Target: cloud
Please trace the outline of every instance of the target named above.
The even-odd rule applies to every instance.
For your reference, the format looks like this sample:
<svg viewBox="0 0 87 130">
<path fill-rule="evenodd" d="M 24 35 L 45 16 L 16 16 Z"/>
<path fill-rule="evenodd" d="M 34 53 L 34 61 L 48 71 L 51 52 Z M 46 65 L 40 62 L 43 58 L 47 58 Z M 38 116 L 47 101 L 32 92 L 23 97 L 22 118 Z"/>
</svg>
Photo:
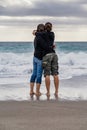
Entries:
<svg viewBox="0 0 87 130">
<path fill-rule="evenodd" d="M 73 26 L 77 25 L 75 26 L 83 25 L 87 25 L 87 17 L 84 22 L 84 19 L 72 17 L 67 18 L 69 17 L 55 17 L 55 21 L 53 17 L 48 17 L 50 18 L 46 17 L 45 18 L 40 16 L 39 18 L 38 16 L 38 18 L 34 16 L 35 17 L 0 17 L 0 25 L 5 26 L 34 26 L 36 24 L 37 25 L 39 23 L 44 23 L 48 21 L 52 22 L 53 24 L 61 26 L 59 25 L 75 25 Z"/>
<path fill-rule="evenodd" d="M 9 41 L 22 40 L 32 40 L 32 30 L 36 28 L 37 24 L 42 23 L 48 22 L 49 21 L 53 23 L 53 29 L 56 34 L 56 38 L 59 40 L 74 40 L 72 41 L 79 40 L 87 40 L 86 33 L 87 35 L 87 0 L 52 0 L 54 1 L 48 0 L 6 0 L 0 0 L 0 31 L 1 29 L 0 36 L 0 40 L 4 41 L 11 40 Z"/>
<path fill-rule="evenodd" d="M 6 5 L 2 4 L 0 7 L 0 15 L 3 16 L 3 15 L 6 16 L 36 16 L 34 15 L 39 16 L 50 16 L 54 17 L 52 16 L 56 17 L 54 16 L 61 17 L 59 16 L 64 17 L 72 17 L 70 16 L 77 17 L 87 17 L 87 10 L 85 10 L 83 4 L 87 4 L 86 0 L 80 1 L 82 0 L 72 1 L 71 2 L 69 1 L 65 2 L 61 0 L 62 1 L 58 1 L 56 0 L 50 2 L 49 0 L 47 2 L 46 0 L 42 1 L 36 1 L 30 2 L 31 4 L 28 3 L 27 5 L 27 1 L 23 0 L 20 2 L 20 0 L 19 1 L 19 2 L 15 3 L 12 1 L 14 4 L 12 4 L 9 2 L 10 3 Z M 5 3 L 5 0 L 4 1 Z"/>
<path fill-rule="evenodd" d="M 50 21 L 56 25 L 77 25 L 75 26 L 82 25 L 87 25 L 87 1 L 85 0 L 55 0 L 50 2 L 50 0 L 46 1 L 48 0 L 40 1 L 42 0 L 14 0 L 16 1 L 10 0 L 0 0 L 0 25 L 7 26 L 30 26 L 36 24 L 38 24 L 40 22 Z"/>
</svg>

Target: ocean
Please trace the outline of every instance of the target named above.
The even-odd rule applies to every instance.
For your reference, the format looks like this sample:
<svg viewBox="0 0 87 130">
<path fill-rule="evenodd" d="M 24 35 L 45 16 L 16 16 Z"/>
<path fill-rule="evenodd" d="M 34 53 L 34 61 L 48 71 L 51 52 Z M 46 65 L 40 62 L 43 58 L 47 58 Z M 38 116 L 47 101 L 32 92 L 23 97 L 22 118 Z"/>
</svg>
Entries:
<svg viewBox="0 0 87 130">
<path fill-rule="evenodd" d="M 34 49 L 33 46 L 33 42 L 0 42 L 0 94 L 0 100 L 28 100 L 29 98 L 29 87 L 25 85 L 28 84 L 29 84 L 30 77 L 32 72 L 32 62 Z M 55 42 L 56 46 L 55 50 L 58 55 L 59 63 L 59 76 L 60 82 L 59 95 L 60 99 L 77 100 L 86 100 L 87 98 L 87 86 L 86 82 L 87 72 L 87 42 Z M 42 85 L 41 90 L 42 90 L 44 94 L 46 90 L 45 91 L 44 77 L 42 77 Z M 51 88 L 51 93 L 53 93 L 54 87 Z M 45 95 L 43 94 L 42 98 L 43 100 L 45 99 Z M 75 79 L 77 78 L 78 83 L 76 83 L 74 79 Z M 14 86 L 16 85 L 14 84 L 21 84 L 21 87 L 19 87 L 19 85 Z M 51 84 L 51 86 L 53 86 L 53 82 Z M 53 80 L 51 76 L 51 78 L 52 82 Z M 53 98 L 53 94 L 52 97 L 50 98 Z M 23 85 L 24 83 L 24 87 Z"/>
</svg>

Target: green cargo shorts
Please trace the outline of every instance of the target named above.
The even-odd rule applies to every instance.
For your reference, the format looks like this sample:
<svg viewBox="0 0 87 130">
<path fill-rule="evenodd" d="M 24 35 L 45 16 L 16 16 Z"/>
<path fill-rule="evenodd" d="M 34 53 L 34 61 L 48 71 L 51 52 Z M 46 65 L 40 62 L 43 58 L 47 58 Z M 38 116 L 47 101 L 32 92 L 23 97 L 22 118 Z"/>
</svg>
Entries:
<svg viewBox="0 0 87 130">
<path fill-rule="evenodd" d="M 43 57 L 42 64 L 44 71 L 44 75 L 46 78 L 46 75 L 58 75 L 59 74 L 58 69 L 59 68 L 58 65 L 58 56 L 54 53 L 50 53 L 48 54 L 47 54 Z"/>
</svg>

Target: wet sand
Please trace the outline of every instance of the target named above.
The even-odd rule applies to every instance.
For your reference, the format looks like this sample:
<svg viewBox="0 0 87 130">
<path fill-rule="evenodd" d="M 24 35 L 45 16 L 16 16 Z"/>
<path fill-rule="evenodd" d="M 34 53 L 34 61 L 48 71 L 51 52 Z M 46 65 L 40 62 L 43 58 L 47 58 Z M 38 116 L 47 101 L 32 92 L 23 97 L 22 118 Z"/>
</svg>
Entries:
<svg viewBox="0 0 87 130">
<path fill-rule="evenodd" d="M 15 101 L 0 101 L 0 130 L 87 130 L 87 101 L 61 101 L 55 100 L 41 101 L 35 100 L 37 101 L 19 101 L 21 102 Z"/>
</svg>

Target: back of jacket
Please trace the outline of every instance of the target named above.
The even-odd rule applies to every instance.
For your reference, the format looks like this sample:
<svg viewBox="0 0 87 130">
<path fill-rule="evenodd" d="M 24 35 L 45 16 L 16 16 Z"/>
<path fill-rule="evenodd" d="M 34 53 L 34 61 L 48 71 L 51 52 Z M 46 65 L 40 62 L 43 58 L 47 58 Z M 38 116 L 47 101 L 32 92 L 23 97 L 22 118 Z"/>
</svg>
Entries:
<svg viewBox="0 0 87 130">
<path fill-rule="evenodd" d="M 54 39 L 54 33 L 52 32 L 47 32 L 43 31 L 45 32 L 37 32 L 36 34 L 36 38 L 39 39 L 39 43 L 43 46 L 39 46 L 42 48 L 42 57 L 49 53 L 55 53 L 55 50 L 53 49 Z"/>
<path fill-rule="evenodd" d="M 44 56 L 49 53 L 55 52 L 49 44 L 47 44 L 47 42 L 42 36 L 38 34 L 38 35 L 35 36 L 34 43 L 34 56 L 39 59 L 42 60 L 43 56 Z"/>
</svg>

